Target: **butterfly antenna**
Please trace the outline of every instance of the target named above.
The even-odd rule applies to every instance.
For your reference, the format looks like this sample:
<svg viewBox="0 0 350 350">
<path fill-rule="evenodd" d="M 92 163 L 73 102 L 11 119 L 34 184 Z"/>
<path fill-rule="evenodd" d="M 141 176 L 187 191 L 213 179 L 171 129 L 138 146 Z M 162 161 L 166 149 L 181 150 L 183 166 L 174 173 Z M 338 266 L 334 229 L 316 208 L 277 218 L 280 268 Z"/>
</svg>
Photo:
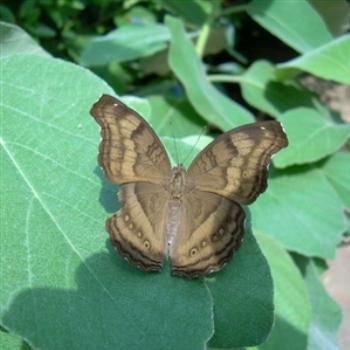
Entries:
<svg viewBox="0 0 350 350">
<path fill-rule="evenodd" d="M 171 120 L 169 121 L 172 137 L 173 141 L 175 150 L 176 161 L 176 165 L 179 165 L 180 158 L 179 155 L 179 151 L 177 145 L 176 139 L 174 133 L 173 124 Z"/>
<path fill-rule="evenodd" d="M 200 133 L 197 138 L 195 143 L 193 144 L 191 149 L 188 153 L 183 162 L 184 165 L 186 161 L 192 153 L 194 149 L 197 145 L 198 144 L 201 137 L 207 132 L 208 128 L 206 125 L 205 127 L 203 127 Z"/>
</svg>

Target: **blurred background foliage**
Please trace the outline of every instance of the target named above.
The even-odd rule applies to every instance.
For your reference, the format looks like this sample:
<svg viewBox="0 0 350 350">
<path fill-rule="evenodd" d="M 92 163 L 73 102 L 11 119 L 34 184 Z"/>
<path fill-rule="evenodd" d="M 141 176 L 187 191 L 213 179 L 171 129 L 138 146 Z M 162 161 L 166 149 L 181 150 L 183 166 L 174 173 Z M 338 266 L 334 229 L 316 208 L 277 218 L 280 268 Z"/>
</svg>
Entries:
<svg viewBox="0 0 350 350">
<path fill-rule="evenodd" d="M 51 80 L 65 82 L 67 105 L 86 93 L 89 105 L 107 88 L 93 80 L 86 71 L 90 70 L 109 84 L 118 95 L 129 95 L 130 104 L 144 115 L 164 141 L 172 157 L 176 159 L 173 138 L 177 138 L 179 154 L 186 155 L 206 127 L 207 133 L 195 147 L 199 150 L 221 132 L 242 124 L 274 117 L 283 123 L 291 144 L 274 158 L 268 190 L 251 208 L 253 231 L 270 268 L 274 284 L 274 305 L 262 303 L 272 297 L 268 269 L 250 237 L 243 252 L 254 252 L 252 260 L 262 267 L 264 280 L 256 294 L 263 310 L 256 324 L 237 322 L 237 312 L 252 320 L 255 306 L 245 294 L 234 282 L 247 283 L 247 289 L 254 289 L 245 276 L 250 275 L 253 284 L 257 278 L 257 269 L 245 264 L 242 255 L 214 279 L 208 281 L 215 308 L 215 333 L 208 345 L 213 348 L 232 348 L 240 346 L 255 346 L 260 349 L 337 349 L 337 334 L 341 319 L 339 307 L 328 295 L 320 281 L 327 268 L 326 260 L 334 257 L 338 246 L 345 244 L 349 233 L 350 183 L 350 159 L 349 148 L 350 126 L 350 40 L 349 29 L 350 7 L 347 1 L 303 0 L 293 1 L 271 0 L 232 1 L 228 0 L 91 0 L 27 0 L 23 1 L 2 1 L 0 5 L 0 41 L 5 83 L 15 81 L 30 85 L 38 95 L 42 81 L 22 68 L 31 66 L 39 77 L 41 66 L 47 70 Z M 32 344 L 45 344 L 45 337 L 36 337 L 35 328 L 21 333 L 15 321 L 5 317 L 4 327 L 21 335 Z M 18 348 L 21 339 L 4 331 L 0 339 L 7 348 Z M 76 112 L 82 126 L 79 132 L 84 132 L 87 106 Z M 58 87 L 51 86 L 46 93 L 47 100 L 63 93 Z M 52 56 L 88 69 L 82 71 L 54 60 Z M 8 93 L 8 104 L 13 106 L 9 118 L 16 112 L 17 100 Z M 61 113 L 61 109 L 48 103 L 47 110 L 53 115 Z M 236 304 L 225 299 L 228 289 L 235 297 Z M 4 133 L 3 140 L 10 140 L 15 137 L 9 126 L 9 134 Z M 80 77 L 82 85 L 75 85 L 68 76 Z M 160 300 L 166 297 L 162 293 L 162 279 L 157 296 Z M 133 279 L 128 276 L 124 285 L 133 285 Z M 275 322 L 272 328 L 272 309 L 275 308 Z M 49 156 L 61 157 L 54 149 Z M 36 169 L 32 164 L 28 169 L 29 175 Z M 93 130 L 88 128 L 88 137 L 93 138 Z M 50 348 L 65 348 L 61 343 Z M 99 344 L 97 338 L 91 344 Z"/>
</svg>

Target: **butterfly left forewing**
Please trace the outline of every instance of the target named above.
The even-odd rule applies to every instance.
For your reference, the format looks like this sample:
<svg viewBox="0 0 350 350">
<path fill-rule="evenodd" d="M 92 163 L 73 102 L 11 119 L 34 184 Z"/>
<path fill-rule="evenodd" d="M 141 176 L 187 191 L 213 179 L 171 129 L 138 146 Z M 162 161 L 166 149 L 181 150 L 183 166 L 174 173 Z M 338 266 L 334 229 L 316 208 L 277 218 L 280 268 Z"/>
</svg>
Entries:
<svg viewBox="0 0 350 350">
<path fill-rule="evenodd" d="M 138 181 L 146 181 L 154 183 L 162 183 L 171 176 L 171 166 L 165 149 L 158 137 L 151 128 L 139 114 L 128 107 L 115 97 L 107 95 L 103 95 L 93 106 L 90 112 L 100 126 L 102 139 L 100 144 L 98 160 L 100 165 L 103 169 L 106 176 L 111 181 L 119 184 Z"/>
<path fill-rule="evenodd" d="M 272 155 L 288 145 L 288 140 L 279 122 L 275 121 L 267 121 L 246 125 L 232 130 L 223 134 L 205 148 L 194 160 L 188 172 L 188 177 L 197 190 L 216 193 L 227 198 L 234 200 L 242 204 L 248 204 L 254 201 L 260 193 L 266 189 L 267 183 L 268 166 L 271 160 Z"/>
<path fill-rule="evenodd" d="M 172 265 L 172 274 L 190 278 L 209 275 L 208 274 L 221 269 L 232 257 L 235 250 L 239 247 L 244 231 L 244 221 L 245 215 L 243 209 L 236 203 L 213 193 L 193 191 L 183 197 L 180 215 L 180 223 L 178 232 L 171 247 L 170 254 Z"/>
</svg>

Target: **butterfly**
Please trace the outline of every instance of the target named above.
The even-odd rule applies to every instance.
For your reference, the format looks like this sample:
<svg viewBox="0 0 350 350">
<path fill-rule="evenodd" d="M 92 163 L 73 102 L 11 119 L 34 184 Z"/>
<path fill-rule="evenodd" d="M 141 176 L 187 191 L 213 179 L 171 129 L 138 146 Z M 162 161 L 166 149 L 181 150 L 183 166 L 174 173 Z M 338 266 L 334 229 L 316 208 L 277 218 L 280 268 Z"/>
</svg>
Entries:
<svg viewBox="0 0 350 350">
<path fill-rule="evenodd" d="M 146 121 L 135 111 L 128 107 L 117 98 L 104 94 L 92 107 L 90 112 L 100 126 L 102 139 L 99 148 L 98 161 L 109 181 L 119 184 L 119 199 L 122 205 L 121 209 L 106 221 L 106 229 L 114 246 L 130 263 L 146 271 L 160 271 L 166 258 L 171 258 L 171 274 L 191 278 L 204 276 L 221 269 L 232 258 L 234 251 L 239 248 L 244 232 L 245 213 L 242 206 L 252 203 L 267 187 L 268 166 L 272 155 L 288 145 L 287 137 L 278 121 L 267 121 L 244 125 L 226 132 L 219 136 L 199 153 L 187 170 L 180 164 L 172 168 L 167 152 L 157 135 Z"/>
</svg>

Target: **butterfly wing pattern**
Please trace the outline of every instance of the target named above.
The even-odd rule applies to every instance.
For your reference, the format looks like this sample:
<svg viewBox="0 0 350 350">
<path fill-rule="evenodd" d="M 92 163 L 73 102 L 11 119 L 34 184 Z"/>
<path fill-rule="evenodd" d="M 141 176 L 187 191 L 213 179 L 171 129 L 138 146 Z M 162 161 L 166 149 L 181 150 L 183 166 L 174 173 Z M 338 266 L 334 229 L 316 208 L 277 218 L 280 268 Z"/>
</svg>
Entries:
<svg viewBox="0 0 350 350">
<path fill-rule="evenodd" d="M 106 228 L 109 233 L 111 241 L 128 261 L 146 271 L 160 271 L 164 260 L 169 255 L 172 265 L 172 274 L 190 278 L 204 276 L 221 269 L 232 258 L 234 251 L 239 248 L 244 232 L 244 209 L 240 206 L 252 203 L 267 187 L 268 168 L 272 155 L 288 145 L 287 138 L 279 122 L 273 121 L 261 122 L 245 125 L 224 133 L 206 147 L 195 159 L 187 172 L 181 165 L 172 169 L 165 149 L 156 134 L 141 116 L 114 97 L 105 94 L 92 106 L 91 113 L 101 127 L 102 139 L 99 150 L 99 163 L 108 179 L 120 185 L 119 194 L 122 208 L 106 222 Z"/>
<path fill-rule="evenodd" d="M 101 128 L 101 135 L 102 139 L 100 143 L 98 161 L 108 179 L 113 182 L 121 185 L 119 192 L 119 198 L 123 207 L 106 222 L 106 229 L 109 234 L 111 241 L 118 250 L 121 255 L 127 258 L 129 262 L 147 271 L 154 271 L 161 270 L 166 251 L 164 234 L 162 230 L 162 226 L 165 215 L 164 211 L 167 206 L 167 193 L 164 189 L 164 185 L 171 177 L 171 165 L 164 147 L 155 133 L 148 125 L 143 118 L 120 101 L 110 95 L 104 95 L 92 106 L 91 113 Z"/>
</svg>

